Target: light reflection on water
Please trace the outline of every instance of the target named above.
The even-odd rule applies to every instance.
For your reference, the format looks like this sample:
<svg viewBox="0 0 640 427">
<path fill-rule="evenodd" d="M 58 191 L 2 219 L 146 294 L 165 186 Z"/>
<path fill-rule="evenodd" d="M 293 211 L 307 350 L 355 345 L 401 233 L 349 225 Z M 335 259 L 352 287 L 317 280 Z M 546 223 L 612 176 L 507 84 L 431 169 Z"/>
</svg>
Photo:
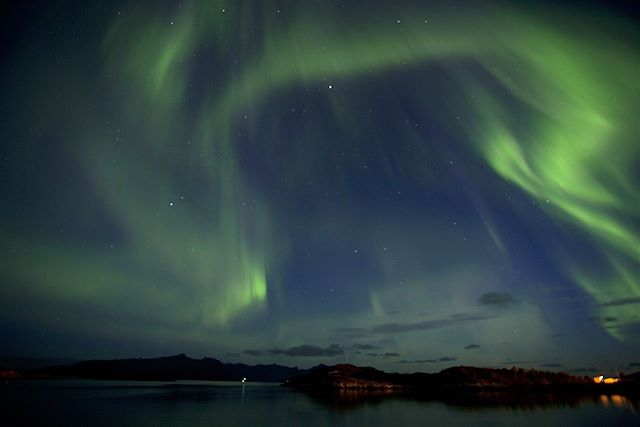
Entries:
<svg viewBox="0 0 640 427">
<path fill-rule="evenodd" d="M 617 394 L 611 395 L 601 395 L 600 400 L 603 406 L 607 407 L 612 406 L 618 408 L 623 408 L 628 409 L 636 413 L 637 401 L 634 407 L 633 401 L 629 398 L 625 396 Z"/>
<path fill-rule="evenodd" d="M 512 393 L 479 393 L 462 398 L 458 396 L 427 398 L 410 398 L 387 393 L 371 394 L 353 393 L 309 395 L 272 384 L 207 382 L 197 382 L 69 381 L 51 380 L 47 381 L 16 381 L 0 385 L 0 403 L 4 420 L 14 420 L 4 425 L 117 425 L 121 426 L 154 425 L 170 426 L 193 425 L 258 426 L 262 425 L 347 426 L 394 425 L 394 427 L 420 425 L 480 426 L 489 425 L 548 426 L 559 425 L 639 425 L 639 401 L 622 395 L 595 395 L 583 398 L 561 398 L 551 395 L 516 395 Z"/>
</svg>

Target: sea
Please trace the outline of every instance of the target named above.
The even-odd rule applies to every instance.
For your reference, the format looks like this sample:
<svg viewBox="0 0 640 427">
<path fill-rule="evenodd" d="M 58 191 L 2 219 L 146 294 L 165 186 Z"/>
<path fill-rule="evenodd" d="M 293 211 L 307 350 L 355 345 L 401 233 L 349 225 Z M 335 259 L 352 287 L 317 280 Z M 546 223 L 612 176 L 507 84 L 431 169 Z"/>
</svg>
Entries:
<svg viewBox="0 0 640 427">
<path fill-rule="evenodd" d="M 526 397 L 518 400 L 510 396 L 477 396 L 472 399 L 440 399 L 436 396 L 425 399 L 396 395 L 351 393 L 311 395 L 272 383 L 184 381 L 164 382 L 69 380 L 7 380 L 0 383 L 0 425 L 8 427 L 13 426 L 236 426 L 240 427 L 271 426 L 393 426 L 545 426 L 640 426 L 640 402 L 621 395 L 596 395 L 586 398 L 555 401 L 552 396 Z"/>
</svg>

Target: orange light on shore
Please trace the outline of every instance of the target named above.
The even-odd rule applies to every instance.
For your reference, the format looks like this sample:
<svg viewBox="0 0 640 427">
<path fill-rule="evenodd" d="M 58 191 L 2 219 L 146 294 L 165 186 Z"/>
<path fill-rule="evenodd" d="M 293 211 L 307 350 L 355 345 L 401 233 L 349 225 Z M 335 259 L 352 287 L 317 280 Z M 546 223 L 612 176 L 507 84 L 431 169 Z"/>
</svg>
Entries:
<svg viewBox="0 0 640 427">
<path fill-rule="evenodd" d="M 594 383 L 598 384 L 602 383 L 607 384 L 612 384 L 616 383 L 620 381 L 620 378 L 610 377 L 605 377 L 601 375 L 593 378 Z"/>
</svg>

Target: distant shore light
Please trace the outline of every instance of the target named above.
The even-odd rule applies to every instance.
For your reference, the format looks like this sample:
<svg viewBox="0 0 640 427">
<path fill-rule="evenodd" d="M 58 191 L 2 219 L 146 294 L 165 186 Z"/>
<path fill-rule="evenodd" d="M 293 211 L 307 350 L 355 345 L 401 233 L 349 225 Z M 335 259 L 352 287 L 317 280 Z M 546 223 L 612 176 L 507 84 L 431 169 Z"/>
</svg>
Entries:
<svg viewBox="0 0 640 427">
<path fill-rule="evenodd" d="M 606 378 L 602 375 L 593 378 L 594 383 L 599 384 L 603 383 L 606 384 L 612 384 L 616 383 L 620 381 L 620 378 L 612 377 L 606 377 Z"/>
</svg>

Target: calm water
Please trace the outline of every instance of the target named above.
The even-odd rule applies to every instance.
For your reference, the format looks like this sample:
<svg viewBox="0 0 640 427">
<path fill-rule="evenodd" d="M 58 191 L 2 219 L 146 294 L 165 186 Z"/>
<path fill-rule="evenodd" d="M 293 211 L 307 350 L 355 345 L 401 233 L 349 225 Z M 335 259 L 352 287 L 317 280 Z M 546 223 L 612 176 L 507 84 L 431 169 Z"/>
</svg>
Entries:
<svg viewBox="0 0 640 427">
<path fill-rule="evenodd" d="M 103 425 L 126 426 L 187 426 L 196 425 L 219 426 L 359 426 L 388 425 L 393 427 L 427 425 L 468 426 L 613 426 L 640 425 L 639 404 L 621 396 L 601 396 L 557 404 L 527 399 L 502 401 L 491 398 L 471 403 L 424 401 L 398 397 L 314 397 L 271 384 L 247 384 L 244 388 L 238 383 L 210 382 L 178 382 L 70 381 L 51 380 L 47 381 L 19 381 L 0 384 L 1 425 L 33 425 L 96 426 Z"/>
</svg>

